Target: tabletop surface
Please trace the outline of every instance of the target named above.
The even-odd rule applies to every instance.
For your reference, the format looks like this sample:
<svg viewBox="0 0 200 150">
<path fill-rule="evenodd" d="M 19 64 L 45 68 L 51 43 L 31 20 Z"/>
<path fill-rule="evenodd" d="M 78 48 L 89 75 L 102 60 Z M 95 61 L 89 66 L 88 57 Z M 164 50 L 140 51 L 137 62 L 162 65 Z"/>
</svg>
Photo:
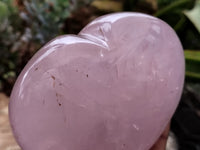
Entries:
<svg viewBox="0 0 200 150">
<path fill-rule="evenodd" d="M 19 146 L 17 144 L 13 136 L 10 125 L 8 117 L 8 104 L 9 98 L 4 95 L 5 94 L 0 93 L 0 150 L 21 150 Z"/>
</svg>

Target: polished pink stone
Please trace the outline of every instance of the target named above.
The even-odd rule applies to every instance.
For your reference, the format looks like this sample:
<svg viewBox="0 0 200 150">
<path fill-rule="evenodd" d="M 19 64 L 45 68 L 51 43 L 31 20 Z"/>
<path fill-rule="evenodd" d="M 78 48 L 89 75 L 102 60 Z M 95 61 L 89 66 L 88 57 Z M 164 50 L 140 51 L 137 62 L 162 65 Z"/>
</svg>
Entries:
<svg viewBox="0 0 200 150">
<path fill-rule="evenodd" d="M 9 108 L 10 114 L 10 121 L 17 141 L 23 150 L 148 150 L 153 144 L 159 136 L 171 118 L 177 106 L 181 95 L 184 79 L 184 58 L 182 46 L 175 32 L 164 22 L 154 17 L 139 13 L 117 13 L 104 16 L 95 20 L 88 25 L 77 35 L 67 35 L 58 37 L 49 42 L 40 50 L 32 58 L 19 76 L 12 92 Z"/>
</svg>

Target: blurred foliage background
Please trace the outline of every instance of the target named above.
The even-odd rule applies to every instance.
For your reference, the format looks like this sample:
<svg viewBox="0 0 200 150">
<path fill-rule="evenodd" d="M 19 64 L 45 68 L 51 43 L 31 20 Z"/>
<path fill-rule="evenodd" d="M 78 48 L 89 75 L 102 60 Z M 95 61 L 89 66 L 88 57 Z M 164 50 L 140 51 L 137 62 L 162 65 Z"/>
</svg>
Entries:
<svg viewBox="0 0 200 150">
<path fill-rule="evenodd" d="M 177 137 L 179 145 L 179 149 L 184 150 L 200 150 L 200 0 L 0 0 L 0 91 L 10 95 L 13 85 L 20 72 L 28 61 L 38 49 L 51 39 L 62 34 L 76 34 L 89 22 L 99 16 L 109 13 L 123 11 L 132 11 L 143 12 L 160 18 L 165 21 L 175 30 L 179 37 L 185 50 L 186 68 L 186 80 L 181 102 L 172 120 L 172 130 Z"/>
</svg>

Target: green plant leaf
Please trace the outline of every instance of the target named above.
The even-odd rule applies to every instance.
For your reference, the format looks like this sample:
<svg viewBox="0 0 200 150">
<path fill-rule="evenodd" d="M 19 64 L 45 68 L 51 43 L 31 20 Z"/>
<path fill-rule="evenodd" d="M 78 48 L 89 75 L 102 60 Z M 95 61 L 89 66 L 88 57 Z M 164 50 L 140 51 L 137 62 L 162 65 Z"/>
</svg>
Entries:
<svg viewBox="0 0 200 150">
<path fill-rule="evenodd" d="M 191 3 L 191 0 L 176 0 L 178 1 L 173 1 L 173 2 L 166 6 L 161 9 L 158 10 L 154 15 L 154 16 L 159 17 L 172 12 L 177 9 L 177 10 L 184 6 L 187 6 L 187 4 Z"/>
<path fill-rule="evenodd" d="M 185 56 L 186 66 L 186 79 L 193 81 L 200 81 L 200 51 L 189 50 L 185 50 L 184 52 Z"/>
<path fill-rule="evenodd" d="M 196 2 L 194 8 L 191 10 L 184 11 L 184 13 L 188 18 L 194 25 L 197 29 L 199 32 L 200 34 L 200 0 L 196 0 Z"/>
<path fill-rule="evenodd" d="M 9 13 L 8 12 L 8 8 L 6 4 L 5 3 L 0 1 L 0 23 L 6 18 L 7 18 Z"/>
</svg>

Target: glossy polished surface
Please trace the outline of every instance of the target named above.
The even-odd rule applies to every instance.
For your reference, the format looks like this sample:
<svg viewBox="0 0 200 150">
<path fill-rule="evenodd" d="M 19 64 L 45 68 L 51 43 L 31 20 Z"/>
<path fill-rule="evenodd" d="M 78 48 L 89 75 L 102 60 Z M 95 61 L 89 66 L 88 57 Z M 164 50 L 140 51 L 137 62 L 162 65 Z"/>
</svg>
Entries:
<svg viewBox="0 0 200 150">
<path fill-rule="evenodd" d="M 138 13 L 118 13 L 104 16 L 97 19 L 92 22 L 81 31 L 78 36 L 61 36 L 49 42 L 40 50 L 36 54 L 28 63 L 20 75 L 13 89 L 9 108 L 11 125 L 16 138 L 23 150 L 134 150 L 148 150 L 153 144 L 159 136 L 167 124 L 174 112 L 180 99 L 184 80 L 184 57 L 181 44 L 174 31 L 164 22 L 156 18 L 146 15 Z"/>
</svg>

